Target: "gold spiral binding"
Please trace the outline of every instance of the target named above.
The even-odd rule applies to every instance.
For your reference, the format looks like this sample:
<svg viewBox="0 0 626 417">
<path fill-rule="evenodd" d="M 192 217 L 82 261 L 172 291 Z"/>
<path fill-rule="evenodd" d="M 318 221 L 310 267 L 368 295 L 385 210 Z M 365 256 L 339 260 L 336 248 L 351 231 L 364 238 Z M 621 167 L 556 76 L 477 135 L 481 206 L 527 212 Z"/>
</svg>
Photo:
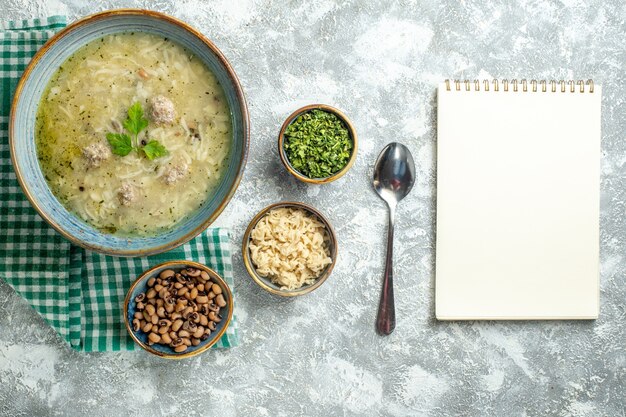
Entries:
<svg viewBox="0 0 626 417">
<path fill-rule="evenodd" d="M 535 93 L 539 91 L 544 93 L 548 91 L 548 83 L 550 86 L 550 91 L 554 93 L 558 91 L 564 93 L 568 91 L 568 85 L 570 93 L 575 93 L 577 84 L 579 87 L 578 91 L 581 93 L 594 93 L 594 83 L 592 79 L 585 80 L 540 80 L 532 79 L 529 81 L 525 79 L 510 79 L 494 80 L 483 79 L 481 89 L 481 80 L 477 79 L 472 80 L 466 79 L 445 79 L 445 87 L 448 92 L 454 90 L 459 91 L 490 91 L 490 87 L 496 92 L 500 91 L 500 85 L 503 91 L 508 92 L 511 84 L 513 92 L 519 92 L 521 84 L 521 92 L 531 92 Z"/>
</svg>

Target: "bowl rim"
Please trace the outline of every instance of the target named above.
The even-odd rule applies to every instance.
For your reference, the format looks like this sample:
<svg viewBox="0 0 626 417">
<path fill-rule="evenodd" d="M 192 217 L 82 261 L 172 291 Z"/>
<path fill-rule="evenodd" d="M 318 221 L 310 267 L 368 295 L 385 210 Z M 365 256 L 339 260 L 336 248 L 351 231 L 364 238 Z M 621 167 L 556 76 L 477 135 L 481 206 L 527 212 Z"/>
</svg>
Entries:
<svg viewBox="0 0 626 417">
<path fill-rule="evenodd" d="M 245 268 L 252 279 L 262 288 L 272 294 L 287 297 L 292 297 L 301 296 L 309 293 L 320 287 L 327 279 L 331 274 L 337 260 L 338 248 L 338 241 L 333 227 L 329 220 L 318 210 L 312 206 L 303 202 L 289 201 L 283 201 L 268 205 L 257 213 L 252 219 L 243 235 L 242 244 L 242 255 Z M 273 209 L 282 207 L 291 207 L 300 208 L 316 216 L 326 227 L 328 231 L 332 245 L 333 250 L 331 254 L 332 262 L 326 268 L 322 274 L 313 284 L 304 286 L 295 290 L 285 290 L 277 289 L 269 285 L 266 278 L 263 278 L 258 275 L 252 263 L 249 246 L 250 240 L 250 234 L 260 219 Z"/>
<path fill-rule="evenodd" d="M 329 183 L 338 179 L 345 175 L 353 165 L 355 163 L 358 151 L 358 139 L 355 127 L 350 120 L 341 110 L 326 104 L 311 104 L 299 108 L 289 115 L 281 127 L 278 137 L 278 152 L 282 163 L 290 174 L 299 180 L 303 182 L 314 184 L 322 184 Z M 304 175 L 294 168 L 288 158 L 284 149 L 284 133 L 288 126 L 300 115 L 315 109 L 322 110 L 334 114 L 344 122 L 347 128 L 351 139 L 353 143 L 353 147 L 350 158 L 344 168 L 328 177 L 322 178 L 311 178 Z"/>
<path fill-rule="evenodd" d="M 250 142 L 250 119 L 246 99 L 240 82 L 232 66 L 215 44 L 195 28 L 183 21 L 163 13 L 151 10 L 132 8 L 122 8 L 103 11 L 86 16 L 71 23 L 51 37 L 35 54 L 25 69 L 16 87 L 11 105 L 8 130 L 8 139 L 12 165 L 21 188 L 31 205 L 46 222 L 65 238 L 72 243 L 89 250 L 108 255 L 132 257 L 137 256 L 146 256 L 165 252 L 186 243 L 198 235 L 217 219 L 234 195 L 242 179 L 249 152 Z M 19 139 L 15 137 L 15 122 L 17 105 L 21 98 L 22 91 L 32 72 L 46 52 L 56 43 L 75 30 L 92 22 L 116 16 L 145 16 L 170 23 L 180 27 L 198 38 L 217 58 L 226 71 L 234 87 L 236 96 L 241 105 L 243 140 L 243 151 L 238 163 L 237 172 L 232 185 L 224 198 L 213 213 L 199 225 L 184 235 L 177 239 L 167 243 L 145 249 L 135 249 L 131 250 L 122 248 L 111 249 L 84 241 L 68 232 L 39 206 L 23 178 L 21 169 L 16 162 L 15 142 Z"/>
<path fill-rule="evenodd" d="M 131 285 L 125 296 L 123 313 L 126 328 L 133 340 L 143 349 L 157 356 L 169 359 L 181 359 L 191 357 L 199 354 L 205 351 L 214 345 L 223 335 L 230 324 L 233 315 L 234 305 L 232 291 L 221 275 L 214 270 L 203 264 L 197 262 L 184 260 L 173 260 L 164 262 L 150 268 L 142 273 Z M 180 353 L 166 353 L 160 352 L 154 349 L 140 340 L 132 329 L 128 318 L 130 299 L 132 294 L 136 287 L 158 269 L 165 267 L 170 267 L 173 269 L 182 266 L 189 266 L 206 271 L 210 275 L 212 279 L 217 279 L 220 285 L 227 295 L 227 300 L 229 307 L 229 313 L 225 320 L 224 326 L 211 342 L 193 351 Z"/>
</svg>

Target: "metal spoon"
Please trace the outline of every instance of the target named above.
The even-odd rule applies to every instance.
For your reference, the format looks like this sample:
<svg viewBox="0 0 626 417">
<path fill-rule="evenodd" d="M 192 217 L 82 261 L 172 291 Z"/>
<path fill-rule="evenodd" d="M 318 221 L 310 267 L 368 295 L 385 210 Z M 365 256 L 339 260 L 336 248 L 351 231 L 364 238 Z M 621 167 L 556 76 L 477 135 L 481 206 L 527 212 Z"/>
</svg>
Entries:
<svg viewBox="0 0 626 417">
<path fill-rule="evenodd" d="M 376 162 L 374 170 L 373 183 L 374 188 L 379 195 L 387 204 L 389 208 L 389 222 L 387 244 L 387 252 L 383 284 L 376 323 L 377 331 L 382 335 L 390 335 L 395 327 L 395 311 L 393 289 L 393 243 L 395 216 L 395 210 L 398 202 L 402 200 L 411 190 L 415 180 L 415 167 L 413 158 L 408 148 L 402 144 L 393 142 L 389 144 L 382 150 Z"/>
</svg>

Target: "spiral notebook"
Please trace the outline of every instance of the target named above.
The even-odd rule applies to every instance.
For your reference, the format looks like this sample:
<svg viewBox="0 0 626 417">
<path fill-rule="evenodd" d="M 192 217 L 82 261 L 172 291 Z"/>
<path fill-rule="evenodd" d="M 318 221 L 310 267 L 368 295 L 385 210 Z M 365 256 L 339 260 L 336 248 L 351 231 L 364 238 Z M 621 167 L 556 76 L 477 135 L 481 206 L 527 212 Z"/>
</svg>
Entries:
<svg viewBox="0 0 626 417">
<path fill-rule="evenodd" d="M 448 81 L 438 87 L 436 286 L 436 317 L 440 320 L 594 319 L 599 316 L 599 239 L 601 87 L 592 82 L 500 81 Z"/>
</svg>

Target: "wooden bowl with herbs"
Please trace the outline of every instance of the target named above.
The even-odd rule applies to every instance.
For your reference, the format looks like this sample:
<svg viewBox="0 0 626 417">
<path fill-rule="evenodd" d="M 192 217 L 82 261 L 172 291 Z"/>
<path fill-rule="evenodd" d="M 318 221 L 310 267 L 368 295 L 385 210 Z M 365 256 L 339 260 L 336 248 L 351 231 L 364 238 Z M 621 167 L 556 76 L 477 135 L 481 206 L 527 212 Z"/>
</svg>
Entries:
<svg viewBox="0 0 626 417">
<path fill-rule="evenodd" d="M 356 159 L 358 142 L 356 131 L 350 121 L 339 109 L 323 104 L 313 104 L 298 109 L 289 116 L 281 127 L 278 140 L 278 149 L 281 160 L 287 171 L 299 180 L 307 183 L 320 184 L 329 183 L 342 177 L 351 167 Z"/>
</svg>

